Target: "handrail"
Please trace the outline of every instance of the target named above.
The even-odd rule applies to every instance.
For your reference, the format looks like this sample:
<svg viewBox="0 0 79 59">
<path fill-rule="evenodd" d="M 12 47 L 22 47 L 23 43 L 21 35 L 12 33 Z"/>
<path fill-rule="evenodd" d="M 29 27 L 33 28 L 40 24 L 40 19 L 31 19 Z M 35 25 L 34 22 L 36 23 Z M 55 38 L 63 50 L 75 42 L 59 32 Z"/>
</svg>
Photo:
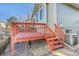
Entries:
<svg viewBox="0 0 79 59">
<path fill-rule="evenodd" d="M 60 33 L 61 31 L 61 34 L 64 34 L 58 39 L 62 38 L 63 40 L 64 41 L 60 40 L 60 41 L 64 43 L 64 45 L 65 45 L 71 49 L 73 50 L 71 51 L 76 51 L 73 47 L 68 44 L 64 42 L 65 36 L 66 34 L 65 33 L 58 25 L 54 24 L 55 26 L 55 30 L 57 35 L 59 31 Z M 56 31 L 59 30 L 58 32 Z M 58 35 L 60 36 L 60 34 Z"/>
<path fill-rule="evenodd" d="M 47 24 L 45 24 L 47 28 L 50 32 L 51 34 L 51 39 L 49 36 L 45 36 L 47 43 L 48 47 L 50 51 L 54 50 L 54 46 L 55 45 L 51 44 L 51 42 L 54 43 L 54 38 L 56 37 L 56 33 L 52 30 L 51 29 Z M 50 42 L 49 39 L 53 40 Z"/>
<path fill-rule="evenodd" d="M 60 28 L 62 27 L 57 26 L 59 25 L 53 24 L 56 26 L 54 27 L 58 29 L 64 34 L 66 33 Z"/>
<path fill-rule="evenodd" d="M 41 28 L 45 31 L 47 27 L 48 32 L 49 30 L 51 34 L 51 32 L 54 33 L 49 27 L 46 23 L 37 23 L 25 22 L 15 22 L 13 23 L 12 23 L 11 27 L 12 31 L 10 31 L 14 33 L 13 31 L 18 32 L 16 31 L 20 31 L 17 29 L 21 28 L 17 25 L 23 25 L 27 27 L 25 28 L 31 28 L 29 27 L 34 28 L 41 29 Z M 16 34 L 17 34 L 17 33 L 16 32 Z"/>
<path fill-rule="evenodd" d="M 45 24 L 49 31 L 54 35 L 57 34 L 52 30 L 51 30 L 49 26 L 46 24 Z"/>
<path fill-rule="evenodd" d="M 62 39 L 64 43 L 65 36 L 65 33 L 62 29 L 62 28 L 55 24 L 54 23 L 55 28 L 55 32 L 57 37 L 58 37 L 59 40 Z"/>
</svg>

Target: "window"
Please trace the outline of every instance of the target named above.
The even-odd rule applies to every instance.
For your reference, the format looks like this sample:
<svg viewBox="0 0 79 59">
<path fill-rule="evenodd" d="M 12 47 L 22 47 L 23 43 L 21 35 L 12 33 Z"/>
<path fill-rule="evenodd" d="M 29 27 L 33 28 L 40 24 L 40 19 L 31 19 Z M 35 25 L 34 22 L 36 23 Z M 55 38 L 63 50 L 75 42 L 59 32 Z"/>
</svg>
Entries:
<svg viewBox="0 0 79 59">
<path fill-rule="evenodd" d="M 38 14 L 36 14 L 36 22 L 38 22 Z"/>
<path fill-rule="evenodd" d="M 42 20 L 42 8 L 40 11 L 40 20 Z"/>
<path fill-rule="evenodd" d="M 44 6 L 40 11 L 40 20 L 43 20 L 44 18 Z"/>
<path fill-rule="evenodd" d="M 38 22 L 40 19 L 40 12 L 38 12 Z"/>
</svg>

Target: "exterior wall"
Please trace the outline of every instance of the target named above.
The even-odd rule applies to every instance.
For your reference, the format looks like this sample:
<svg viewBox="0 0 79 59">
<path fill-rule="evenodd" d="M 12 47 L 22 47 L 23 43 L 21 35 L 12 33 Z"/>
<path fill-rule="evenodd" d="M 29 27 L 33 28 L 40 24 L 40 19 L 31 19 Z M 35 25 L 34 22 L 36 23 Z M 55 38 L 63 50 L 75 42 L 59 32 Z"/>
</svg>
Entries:
<svg viewBox="0 0 79 59">
<path fill-rule="evenodd" d="M 57 4 L 57 12 L 58 24 L 62 24 L 64 27 L 72 29 L 73 32 L 75 32 L 79 31 L 79 25 L 78 27 L 79 23 L 78 25 L 79 19 L 79 9 L 76 8 L 72 6 L 64 4 Z"/>
<path fill-rule="evenodd" d="M 67 27 L 67 28 L 74 28 L 74 27 L 79 28 L 79 26 L 76 26 L 76 24 L 75 24 L 76 22 L 78 23 L 79 22 L 78 20 L 79 20 L 79 16 L 78 15 L 79 15 L 79 9 L 72 5 L 72 6 L 70 6 L 72 4 L 68 5 L 68 4 L 61 4 L 61 3 L 57 3 L 57 4 L 56 3 L 46 3 L 46 4 L 43 4 L 43 6 L 39 10 L 38 12 L 36 12 L 36 14 L 33 16 L 33 19 L 35 19 L 35 22 L 43 22 L 43 23 L 47 23 L 50 26 L 50 28 L 54 30 L 55 29 L 53 23 L 56 23 L 56 24 L 61 25 L 62 24 L 66 28 Z M 39 15 L 41 9 L 44 7 L 44 11 L 43 12 L 44 14 L 43 15 L 44 15 L 43 19 L 40 20 Z M 79 31 L 78 29 L 75 29 L 73 30 L 75 32 L 75 31 Z M 37 16 L 38 16 L 38 19 Z M 72 25 L 74 25 L 72 26 Z M 38 15 L 37 14 L 38 14 Z M 78 21 L 78 22 L 77 21 Z M 78 25 L 78 24 L 77 25 Z"/>
</svg>

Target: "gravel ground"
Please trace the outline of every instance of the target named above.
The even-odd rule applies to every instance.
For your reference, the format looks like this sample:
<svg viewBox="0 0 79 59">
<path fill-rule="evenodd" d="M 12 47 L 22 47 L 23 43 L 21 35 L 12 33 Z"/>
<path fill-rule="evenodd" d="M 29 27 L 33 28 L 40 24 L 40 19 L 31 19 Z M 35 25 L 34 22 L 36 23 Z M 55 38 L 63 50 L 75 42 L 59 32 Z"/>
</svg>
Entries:
<svg viewBox="0 0 79 59">
<path fill-rule="evenodd" d="M 41 40 L 37 41 L 32 41 L 32 45 L 31 48 L 28 49 L 28 47 L 27 49 L 24 43 L 16 44 L 15 45 L 15 56 L 53 56 L 53 55 L 48 49 L 46 44 L 44 40 Z M 10 43 L 2 55 L 3 56 L 11 56 L 11 52 Z"/>
<path fill-rule="evenodd" d="M 24 43 L 20 43 L 20 44 L 15 44 L 15 56 L 57 56 L 51 53 L 51 51 L 48 50 L 46 42 L 44 40 L 39 40 L 39 41 L 32 41 L 32 45 L 31 48 L 28 49 L 25 45 Z M 75 48 L 76 52 L 73 52 L 72 50 L 70 50 L 71 49 L 65 46 L 64 48 L 59 49 L 55 50 L 55 52 L 58 52 L 59 53 L 59 52 L 64 54 L 68 56 L 79 56 L 79 53 L 78 52 L 79 52 L 79 45 L 71 46 Z M 2 56 L 11 56 L 11 48 L 10 48 L 10 43 L 2 55 Z M 77 52 L 77 53 L 76 53 Z"/>
</svg>

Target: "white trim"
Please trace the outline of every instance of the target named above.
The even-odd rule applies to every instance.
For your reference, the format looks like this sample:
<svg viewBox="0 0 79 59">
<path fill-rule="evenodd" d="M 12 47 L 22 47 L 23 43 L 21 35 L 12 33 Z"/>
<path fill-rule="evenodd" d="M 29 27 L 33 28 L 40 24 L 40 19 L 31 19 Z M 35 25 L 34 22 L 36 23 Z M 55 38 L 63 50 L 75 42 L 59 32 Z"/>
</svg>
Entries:
<svg viewBox="0 0 79 59">
<path fill-rule="evenodd" d="M 54 23 L 58 24 L 57 23 L 57 19 L 58 21 L 57 16 L 57 7 L 56 3 L 52 5 L 54 5 L 53 9 L 54 7 Z"/>
<path fill-rule="evenodd" d="M 77 8 L 79 8 L 79 4 L 75 3 L 70 4 L 74 6 Z"/>
<path fill-rule="evenodd" d="M 46 2 L 44 5 L 44 17 L 46 21 L 47 24 L 47 14 L 46 9 L 47 11 L 46 6 Z"/>
<path fill-rule="evenodd" d="M 37 16 L 35 15 L 38 14 L 40 11 L 44 6 L 42 6 L 38 11 L 37 13 L 36 11 L 36 13 L 33 17 Z"/>
</svg>

